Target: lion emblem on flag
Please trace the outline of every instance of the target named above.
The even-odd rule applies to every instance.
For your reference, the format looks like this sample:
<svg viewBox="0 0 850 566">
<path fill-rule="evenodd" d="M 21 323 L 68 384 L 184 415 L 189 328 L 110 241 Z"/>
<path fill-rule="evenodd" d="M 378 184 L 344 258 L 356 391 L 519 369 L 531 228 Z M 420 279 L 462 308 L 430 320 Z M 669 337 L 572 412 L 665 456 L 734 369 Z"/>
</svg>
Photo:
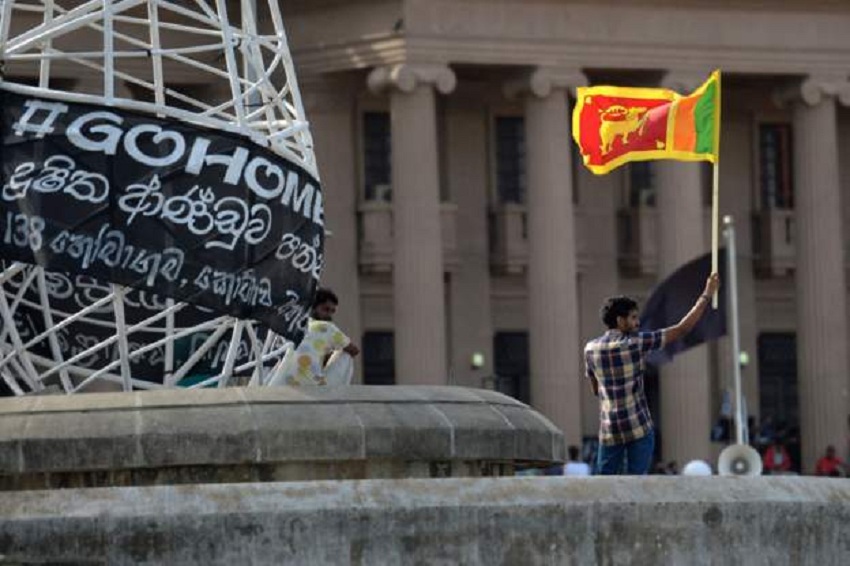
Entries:
<svg viewBox="0 0 850 566">
<path fill-rule="evenodd" d="M 642 107 L 627 108 L 620 105 L 614 105 L 600 111 L 601 124 L 600 131 L 601 144 L 600 148 L 603 156 L 611 151 L 614 141 L 619 137 L 623 145 L 627 144 L 632 134 L 642 135 L 648 118 L 648 108 Z"/>
</svg>

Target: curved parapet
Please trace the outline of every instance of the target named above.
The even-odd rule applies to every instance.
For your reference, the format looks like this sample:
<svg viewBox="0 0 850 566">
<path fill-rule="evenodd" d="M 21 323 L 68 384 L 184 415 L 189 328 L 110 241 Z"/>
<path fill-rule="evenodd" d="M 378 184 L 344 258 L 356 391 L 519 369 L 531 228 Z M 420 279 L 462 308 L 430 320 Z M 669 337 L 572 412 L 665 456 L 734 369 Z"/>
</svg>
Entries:
<svg viewBox="0 0 850 566">
<path fill-rule="evenodd" d="M 233 388 L 12 398 L 0 400 L 0 489 L 9 490 L 67 487 L 132 486 L 162 484 L 250 482 L 348 479 L 500 476 L 513 474 L 514 463 L 550 463 L 564 460 L 563 434 L 539 413 L 516 400 L 491 391 L 449 387 L 379 387 L 355 386 L 335 388 Z"/>
</svg>

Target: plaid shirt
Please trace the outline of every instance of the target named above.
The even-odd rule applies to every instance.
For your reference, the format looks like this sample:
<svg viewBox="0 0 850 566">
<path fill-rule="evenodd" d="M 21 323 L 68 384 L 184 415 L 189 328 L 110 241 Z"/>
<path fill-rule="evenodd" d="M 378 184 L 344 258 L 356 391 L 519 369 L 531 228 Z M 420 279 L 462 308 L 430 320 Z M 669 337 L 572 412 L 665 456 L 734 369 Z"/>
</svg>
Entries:
<svg viewBox="0 0 850 566">
<path fill-rule="evenodd" d="M 610 330 L 600 337 L 588 342 L 585 348 L 586 376 L 597 380 L 600 403 L 600 426 L 599 439 L 601 444 L 608 445 L 622 444 L 642 438 L 654 428 L 644 392 L 645 357 L 650 352 L 661 348 L 663 344 L 663 334 L 662 330 L 625 334 L 617 330 Z"/>
</svg>

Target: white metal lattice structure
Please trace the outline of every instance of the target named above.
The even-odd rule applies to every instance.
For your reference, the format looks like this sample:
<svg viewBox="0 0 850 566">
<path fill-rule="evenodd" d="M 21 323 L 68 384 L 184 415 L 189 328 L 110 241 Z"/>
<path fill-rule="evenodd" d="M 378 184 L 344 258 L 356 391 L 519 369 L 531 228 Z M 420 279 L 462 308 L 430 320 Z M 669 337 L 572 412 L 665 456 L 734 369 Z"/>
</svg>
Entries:
<svg viewBox="0 0 850 566">
<path fill-rule="evenodd" d="M 271 150 L 318 178 L 314 153 L 277 0 L 0 0 L 0 62 L 3 66 L 3 89 L 71 102 L 91 103 L 142 112 L 235 133 Z M 17 395 L 55 385 L 68 394 L 86 389 L 98 382 L 118 383 L 122 389 L 170 387 L 191 375 L 196 377 L 191 387 L 233 384 L 234 376 L 254 384 L 267 384 L 281 368 L 280 360 L 291 344 L 254 322 L 223 316 L 188 305 L 112 284 L 50 272 L 20 263 L 3 262 L 0 274 L 0 323 L 0 377 Z M 165 375 L 146 375 L 138 361 L 156 355 Z M 182 360 L 178 351 L 186 340 L 194 341 Z"/>
<path fill-rule="evenodd" d="M 87 0 L 0 0 L 0 61 L 5 62 L 7 77 L 37 78 L 37 86 L 6 84 L 15 90 L 56 97 L 63 100 L 89 102 L 154 113 L 241 134 L 291 160 L 318 178 L 311 138 L 295 76 L 279 6 L 276 0 Z M 56 87 L 75 80 L 73 92 Z"/>
</svg>

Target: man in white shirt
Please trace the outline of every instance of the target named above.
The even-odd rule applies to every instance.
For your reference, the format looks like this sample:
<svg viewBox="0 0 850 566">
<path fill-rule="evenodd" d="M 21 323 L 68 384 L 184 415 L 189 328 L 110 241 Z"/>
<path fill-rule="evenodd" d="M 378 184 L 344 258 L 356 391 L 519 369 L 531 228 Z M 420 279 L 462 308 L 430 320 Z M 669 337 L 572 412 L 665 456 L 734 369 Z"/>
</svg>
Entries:
<svg viewBox="0 0 850 566">
<path fill-rule="evenodd" d="M 359 349 L 351 341 L 332 321 L 338 305 L 338 298 L 330 289 L 319 288 L 316 293 L 307 332 L 298 347 L 287 354 L 283 361 L 283 371 L 278 374 L 271 385 L 281 384 L 294 386 L 303 385 L 327 385 L 326 373 L 328 357 L 335 351 L 340 350 L 353 357 L 359 355 Z"/>
</svg>

